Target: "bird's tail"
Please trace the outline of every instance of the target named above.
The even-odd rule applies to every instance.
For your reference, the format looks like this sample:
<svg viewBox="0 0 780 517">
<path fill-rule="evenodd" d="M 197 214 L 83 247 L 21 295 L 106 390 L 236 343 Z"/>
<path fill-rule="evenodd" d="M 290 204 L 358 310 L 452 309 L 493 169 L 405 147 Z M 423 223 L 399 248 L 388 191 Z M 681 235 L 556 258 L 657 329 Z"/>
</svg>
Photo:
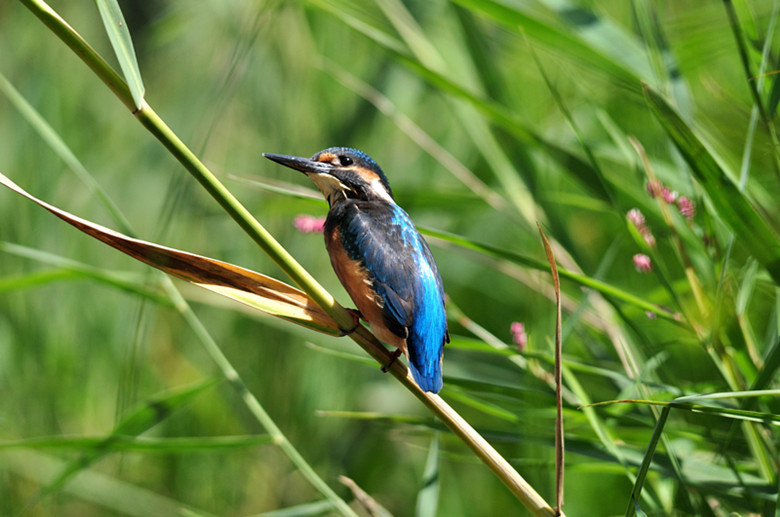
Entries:
<svg viewBox="0 0 780 517">
<path fill-rule="evenodd" d="M 434 300 L 428 300 L 415 314 L 415 323 L 411 326 L 407 340 L 408 362 L 414 379 L 423 391 L 437 393 L 442 389 L 443 382 L 442 375 L 442 355 L 444 344 L 448 339 L 447 335 L 446 318 L 443 304 Z"/>
<path fill-rule="evenodd" d="M 410 351 L 408 364 L 414 379 L 423 391 L 437 393 L 441 390 L 443 385 L 441 363 L 441 359 L 437 359 L 425 361 L 421 357 L 416 357 L 412 350 L 408 350 Z"/>
</svg>

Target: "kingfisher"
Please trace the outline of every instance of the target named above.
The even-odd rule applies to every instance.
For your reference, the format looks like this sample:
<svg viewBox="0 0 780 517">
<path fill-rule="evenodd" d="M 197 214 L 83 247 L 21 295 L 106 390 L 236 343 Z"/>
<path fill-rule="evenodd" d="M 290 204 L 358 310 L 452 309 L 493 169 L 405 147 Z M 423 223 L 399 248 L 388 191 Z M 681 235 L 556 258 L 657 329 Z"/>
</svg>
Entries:
<svg viewBox="0 0 780 517">
<path fill-rule="evenodd" d="M 393 360 L 404 353 L 414 379 L 423 391 L 437 393 L 442 389 L 442 366 L 443 347 L 449 340 L 442 281 L 431 251 L 409 216 L 396 202 L 386 176 L 378 164 L 364 152 L 348 147 L 332 147 L 314 154 L 311 158 L 265 153 L 264 157 L 306 174 L 314 183 L 328 201 L 329 208 L 324 227 L 325 244 L 335 273 L 357 307 L 357 316 L 368 322 L 372 331 L 379 339 L 396 348 Z"/>
</svg>

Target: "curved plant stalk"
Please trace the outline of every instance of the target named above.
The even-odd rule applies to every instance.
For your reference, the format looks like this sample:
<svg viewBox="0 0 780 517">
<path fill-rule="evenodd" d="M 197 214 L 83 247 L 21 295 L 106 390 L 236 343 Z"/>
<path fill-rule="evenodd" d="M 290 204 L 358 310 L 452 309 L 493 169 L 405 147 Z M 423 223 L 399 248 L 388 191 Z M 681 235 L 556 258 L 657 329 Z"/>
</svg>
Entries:
<svg viewBox="0 0 780 517">
<path fill-rule="evenodd" d="M 625 513 L 625 517 L 633 517 L 639 505 L 641 493 L 657 446 L 670 412 L 671 408 L 668 406 L 663 408 L 658 419 L 652 436 L 649 442 L 637 475 Z"/>
<path fill-rule="evenodd" d="M 723 392 L 705 394 L 697 394 L 679 397 L 671 400 L 628 399 L 624 400 L 611 400 L 590 404 L 589 407 L 603 406 L 619 404 L 639 404 L 687 410 L 693 413 L 713 414 L 721 417 L 744 421 L 762 423 L 766 425 L 780 426 L 780 415 L 763 411 L 757 411 L 734 408 L 707 402 L 728 399 L 741 399 L 757 397 L 780 397 L 780 389 L 758 390 Z"/>
<path fill-rule="evenodd" d="M 94 447 L 89 447 L 76 458 L 68 462 L 53 479 L 47 481 L 27 503 L 25 508 L 30 509 L 45 498 L 62 488 L 75 476 L 110 452 L 113 444 L 116 440 L 129 437 L 135 438 L 163 420 L 170 414 L 190 401 L 201 393 L 217 384 L 218 379 L 208 379 L 179 389 L 158 394 L 141 403 L 123 418 L 109 435 L 101 439 Z"/>
<path fill-rule="evenodd" d="M 556 496 L 556 508 L 560 511 L 564 502 L 564 436 L 562 406 L 562 372 L 561 368 L 562 354 L 562 318 L 560 285 L 556 261 L 553 251 L 540 225 L 537 226 L 544 245 L 545 250 L 552 274 L 556 297 L 555 351 L 555 364 L 556 408 L 555 437 L 555 474 Z"/>
<path fill-rule="evenodd" d="M 256 243 L 272 258 L 293 281 L 343 329 L 350 329 L 354 326 L 352 314 L 341 306 L 237 200 L 163 121 L 145 101 L 136 109 L 129 89 L 121 78 L 85 40 L 42 0 L 19 0 L 28 8 L 78 55 L 133 113 L 139 121 L 164 145 Z M 452 408 L 438 395 L 422 392 L 413 380 L 407 367 L 401 361 L 395 361 L 389 371 L 465 443 L 501 480 L 534 516 L 551 516 L 557 514 L 510 464 Z M 348 335 L 380 364 L 387 364 L 392 356 L 370 331 L 362 325 Z"/>
<path fill-rule="evenodd" d="M 17 91 L 4 75 L 0 72 L 0 91 L 36 131 L 41 139 L 55 152 L 76 176 L 100 201 L 119 227 L 119 230 L 131 236 L 135 235 L 130 223 L 117 206 L 89 172 L 59 135 L 36 109 L 28 103 L 26 99 Z"/>
</svg>

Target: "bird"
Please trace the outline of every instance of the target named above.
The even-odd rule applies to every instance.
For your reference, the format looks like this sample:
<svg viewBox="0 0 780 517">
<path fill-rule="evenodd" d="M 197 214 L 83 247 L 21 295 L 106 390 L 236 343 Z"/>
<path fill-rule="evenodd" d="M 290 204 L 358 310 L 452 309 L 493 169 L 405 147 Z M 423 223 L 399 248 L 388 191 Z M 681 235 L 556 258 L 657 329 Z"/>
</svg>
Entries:
<svg viewBox="0 0 780 517">
<path fill-rule="evenodd" d="M 263 153 L 263 157 L 308 175 L 329 203 L 329 209 L 324 226 L 325 245 L 335 274 L 356 306 L 356 329 L 359 317 L 368 322 L 373 333 L 384 342 L 396 348 L 393 358 L 383 371 L 403 352 L 415 381 L 423 391 L 437 393 L 443 388 L 442 363 L 444 346 L 449 340 L 442 280 L 431 250 L 407 213 L 396 202 L 386 176 L 378 164 L 364 152 L 350 147 L 330 147 L 315 154 L 310 158 L 268 153 Z"/>
</svg>

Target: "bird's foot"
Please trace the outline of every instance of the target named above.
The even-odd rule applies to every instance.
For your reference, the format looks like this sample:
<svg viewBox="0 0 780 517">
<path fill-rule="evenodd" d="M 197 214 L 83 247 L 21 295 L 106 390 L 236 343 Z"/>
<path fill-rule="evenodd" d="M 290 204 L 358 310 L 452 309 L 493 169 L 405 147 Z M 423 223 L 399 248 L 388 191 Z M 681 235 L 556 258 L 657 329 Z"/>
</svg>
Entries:
<svg viewBox="0 0 780 517">
<path fill-rule="evenodd" d="M 402 353 L 402 352 L 400 348 L 399 348 L 394 351 L 390 360 L 387 364 L 381 367 L 381 372 L 386 373 L 393 364 Z"/>
<path fill-rule="evenodd" d="M 351 334 L 357 330 L 358 326 L 360 326 L 360 319 L 364 319 L 362 314 L 359 310 L 347 308 L 346 310 L 352 315 L 354 326 L 348 330 L 341 329 L 341 336 L 343 336 Z"/>
</svg>

